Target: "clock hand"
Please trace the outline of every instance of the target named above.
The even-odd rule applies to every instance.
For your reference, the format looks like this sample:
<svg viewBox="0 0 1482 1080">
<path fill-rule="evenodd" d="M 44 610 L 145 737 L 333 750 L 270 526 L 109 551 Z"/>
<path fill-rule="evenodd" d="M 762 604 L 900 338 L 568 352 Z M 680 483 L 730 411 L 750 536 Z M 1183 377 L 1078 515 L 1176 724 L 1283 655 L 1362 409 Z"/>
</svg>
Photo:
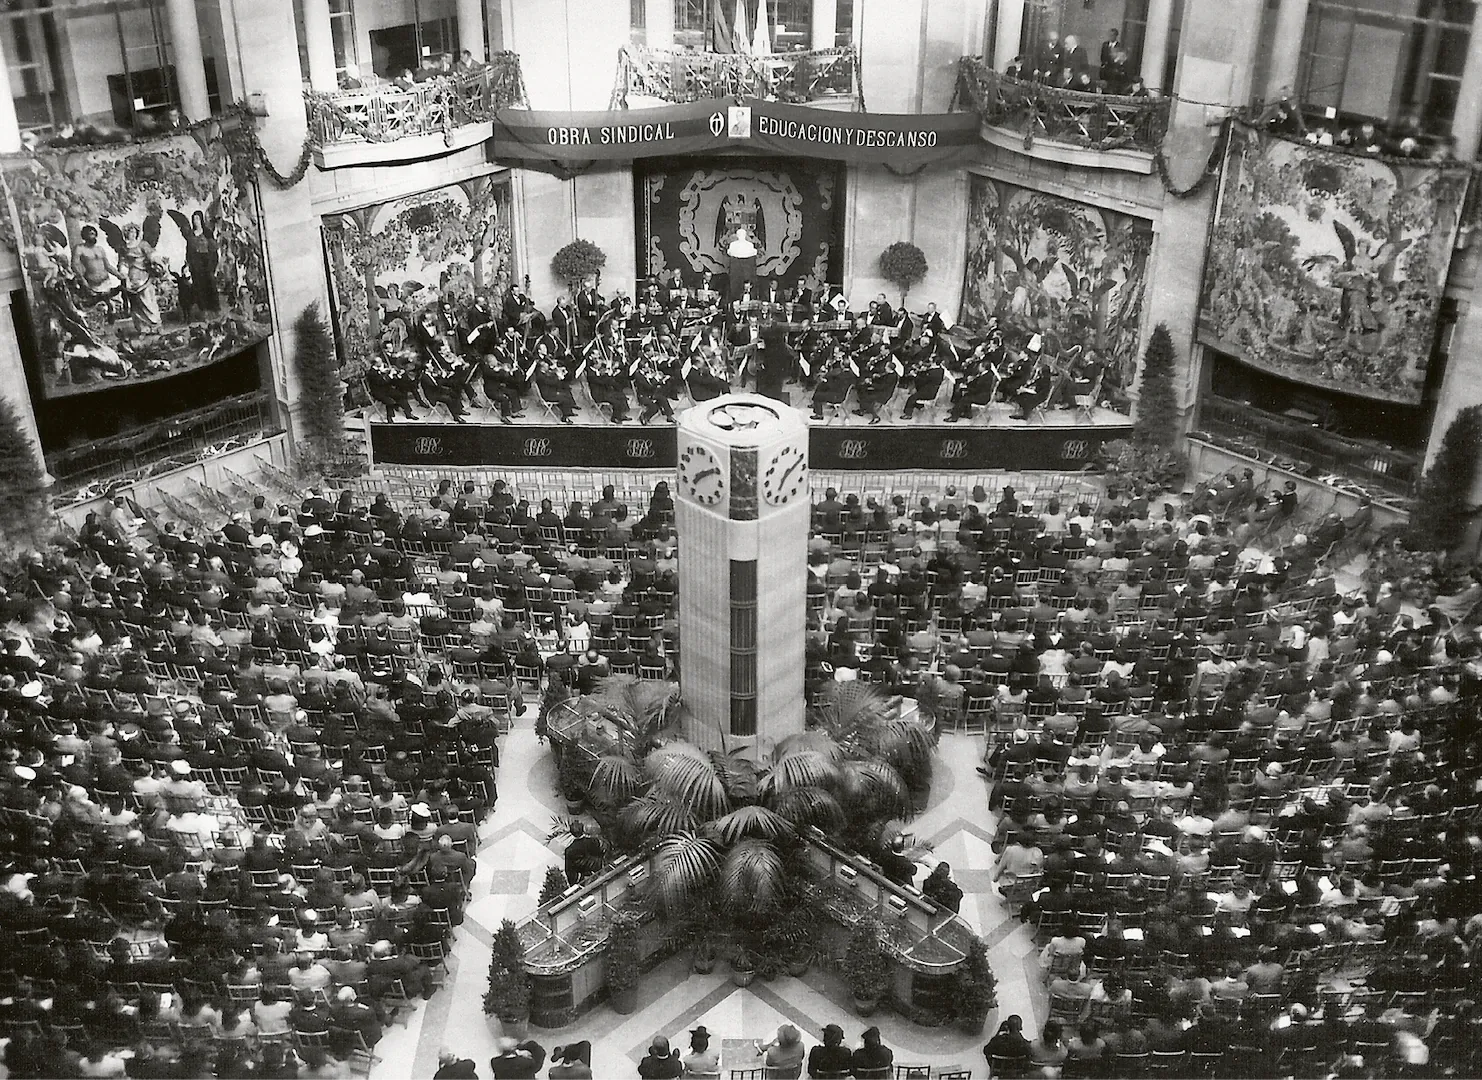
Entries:
<svg viewBox="0 0 1482 1080">
<path fill-rule="evenodd" d="M 788 479 L 792 474 L 802 463 L 801 457 L 793 460 L 793 462 L 784 472 L 778 482 L 777 488 L 780 490 L 784 487 Z"/>
<path fill-rule="evenodd" d="M 713 467 L 697 474 L 692 482 L 696 484 L 710 476 L 719 476 L 722 470 L 718 467 Z"/>
</svg>

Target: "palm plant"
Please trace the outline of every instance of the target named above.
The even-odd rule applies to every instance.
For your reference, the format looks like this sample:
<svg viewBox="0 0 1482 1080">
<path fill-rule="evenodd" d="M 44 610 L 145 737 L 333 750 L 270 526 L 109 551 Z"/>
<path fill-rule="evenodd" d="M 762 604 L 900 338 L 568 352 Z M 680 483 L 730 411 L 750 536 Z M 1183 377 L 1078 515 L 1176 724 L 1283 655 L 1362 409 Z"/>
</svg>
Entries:
<svg viewBox="0 0 1482 1080">
<path fill-rule="evenodd" d="M 758 765 L 738 753 L 710 752 L 680 740 L 659 744 L 636 727 L 618 751 L 603 758 L 592 780 L 593 790 L 618 806 L 617 829 L 631 843 L 658 842 L 654 881 L 656 901 L 669 914 L 680 912 L 700 893 L 716 888 L 726 910 L 751 917 L 775 911 L 785 898 L 786 878 L 785 852 L 803 829 L 811 825 L 835 832 L 849 823 L 875 836 L 886 821 L 911 816 L 910 794 L 896 763 L 909 767 L 930 760 L 930 741 L 924 732 L 897 731 L 879 696 L 866 694 L 832 711 L 828 722 L 780 741 L 768 760 Z M 651 745 L 640 759 L 636 753 Z"/>
</svg>

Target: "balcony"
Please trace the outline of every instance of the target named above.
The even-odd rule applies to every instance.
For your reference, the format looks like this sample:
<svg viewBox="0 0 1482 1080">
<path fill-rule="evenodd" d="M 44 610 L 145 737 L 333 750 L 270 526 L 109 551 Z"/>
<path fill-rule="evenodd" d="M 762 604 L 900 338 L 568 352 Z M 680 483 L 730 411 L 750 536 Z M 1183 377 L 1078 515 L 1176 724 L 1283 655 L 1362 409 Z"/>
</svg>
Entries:
<svg viewBox="0 0 1482 1080">
<path fill-rule="evenodd" d="M 783 103 L 854 109 L 859 99 L 859 58 L 853 46 L 758 57 L 735 53 L 693 52 L 626 46 L 620 50 L 618 71 L 611 107 L 615 109 L 676 104 L 722 98 L 754 97 Z"/>
<path fill-rule="evenodd" d="M 88 487 L 135 481 L 162 473 L 238 447 L 274 429 L 271 405 L 267 394 L 261 391 L 229 398 L 113 437 L 97 439 L 79 447 L 45 455 L 47 469 L 56 479 L 59 490 L 84 489 L 78 498 L 93 498 L 101 492 Z"/>
<path fill-rule="evenodd" d="M 360 88 L 326 93 L 305 90 L 305 100 L 316 163 L 320 169 L 416 159 L 473 145 L 491 137 L 493 116 L 498 109 L 527 103 L 518 54 L 507 52 L 494 55 L 489 62 L 471 71 L 440 75 L 407 87 L 385 81 Z"/>
<path fill-rule="evenodd" d="M 1152 172 L 1154 158 L 1166 130 L 1171 101 L 1161 97 L 1111 95 L 1065 90 L 1037 82 L 1007 77 L 995 71 L 979 57 L 963 57 L 959 62 L 957 99 L 977 112 L 984 125 L 984 139 L 1002 147 L 1077 166 L 1116 169 L 1147 174 Z"/>
</svg>

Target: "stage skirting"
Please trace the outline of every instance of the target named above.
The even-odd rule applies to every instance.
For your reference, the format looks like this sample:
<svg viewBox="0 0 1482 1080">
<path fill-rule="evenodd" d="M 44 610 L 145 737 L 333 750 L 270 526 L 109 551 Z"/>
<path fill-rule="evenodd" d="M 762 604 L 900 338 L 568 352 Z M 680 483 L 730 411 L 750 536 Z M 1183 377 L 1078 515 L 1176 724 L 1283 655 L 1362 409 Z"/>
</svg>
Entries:
<svg viewBox="0 0 1482 1080">
<path fill-rule="evenodd" d="M 817 471 L 877 471 L 948 469 L 1034 471 L 1078 470 L 1092 461 L 1103 442 L 1130 436 L 1130 426 L 1073 426 L 974 428 L 946 426 L 814 427 L 810 435 L 810 466 Z M 554 425 L 394 424 L 370 423 L 372 454 L 375 465 L 423 466 L 430 468 L 494 466 L 516 468 L 674 468 L 677 456 L 675 427 L 581 427 Z"/>
</svg>

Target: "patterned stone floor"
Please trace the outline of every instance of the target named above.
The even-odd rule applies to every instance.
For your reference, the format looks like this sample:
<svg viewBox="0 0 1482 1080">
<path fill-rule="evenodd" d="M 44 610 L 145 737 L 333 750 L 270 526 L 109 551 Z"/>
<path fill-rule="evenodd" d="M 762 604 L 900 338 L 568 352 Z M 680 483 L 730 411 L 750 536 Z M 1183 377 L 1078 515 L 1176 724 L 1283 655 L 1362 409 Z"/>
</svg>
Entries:
<svg viewBox="0 0 1482 1080">
<path fill-rule="evenodd" d="M 379 1046 L 374 1078 L 432 1077 L 442 1047 L 477 1061 L 480 1076 L 487 1077 L 499 1026 L 481 1013 L 491 934 L 504 917 L 518 919 L 533 910 L 546 867 L 559 862 L 560 850 L 543 842 L 553 814 L 560 811 L 549 748 L 537 742 L 529 709 L 501 746 L 498 809 L 481 828 L 479 867 L 464 924 L 456 932 L 456 944 L 445 989 L 420 1006 L 404 1026 L 392 1026 Z M 739 989 L 731 984 L 722 965 L 712 975 L 693 975 L 684 956 L 660 964 L 641 984 L 639 1009 L 626 1016 L 600 1005 L 567 1029 L 530 1031 L 547 1049 L 581 1038 L 592 1042 L 594 1074 L 603 1078 L 637 1077 L 637 1064 L 655 1034 L 666 1034 L 675 1045 L 687 1046 L 687 1030 L 703 1023 L 718 1039 L 769 1039 L 783 1020 L 797 1025 L 809 1047 L 818 1041 L 824 1024 L 839 1022 L 853 1046 L 866 1026 L 878 1024 L 898 1063 L 928 1063 L 936 1067 L 965 1066 L 984 1076 L 983 1038 L 966 1036 L 954 1029 L 922 1029 L 883 1009 L 867 1020 L 856 1017 L 839 980 L 815 969 L 800 979 L 785 977 Z M 1019 1012 L 1028 1028 L 1037 1027 L 1046 1007 L 1029 930 L 1007 912 L 989 883 L 994 816 L 987 810 L 987 786 L 975 770 L 983 751 L 983 738 L 948 734 L 940 743 L 932 802 L 909 828 L 948 862 L 965 893 L 962 914 L 987 941 L 999 986 L 999 1007 L 989 1018 L 989 1034 L 1000 1017 Z M 722 1062 L 727 1069 L 758 1064 L 752 1060 Z"/>
</svg>

